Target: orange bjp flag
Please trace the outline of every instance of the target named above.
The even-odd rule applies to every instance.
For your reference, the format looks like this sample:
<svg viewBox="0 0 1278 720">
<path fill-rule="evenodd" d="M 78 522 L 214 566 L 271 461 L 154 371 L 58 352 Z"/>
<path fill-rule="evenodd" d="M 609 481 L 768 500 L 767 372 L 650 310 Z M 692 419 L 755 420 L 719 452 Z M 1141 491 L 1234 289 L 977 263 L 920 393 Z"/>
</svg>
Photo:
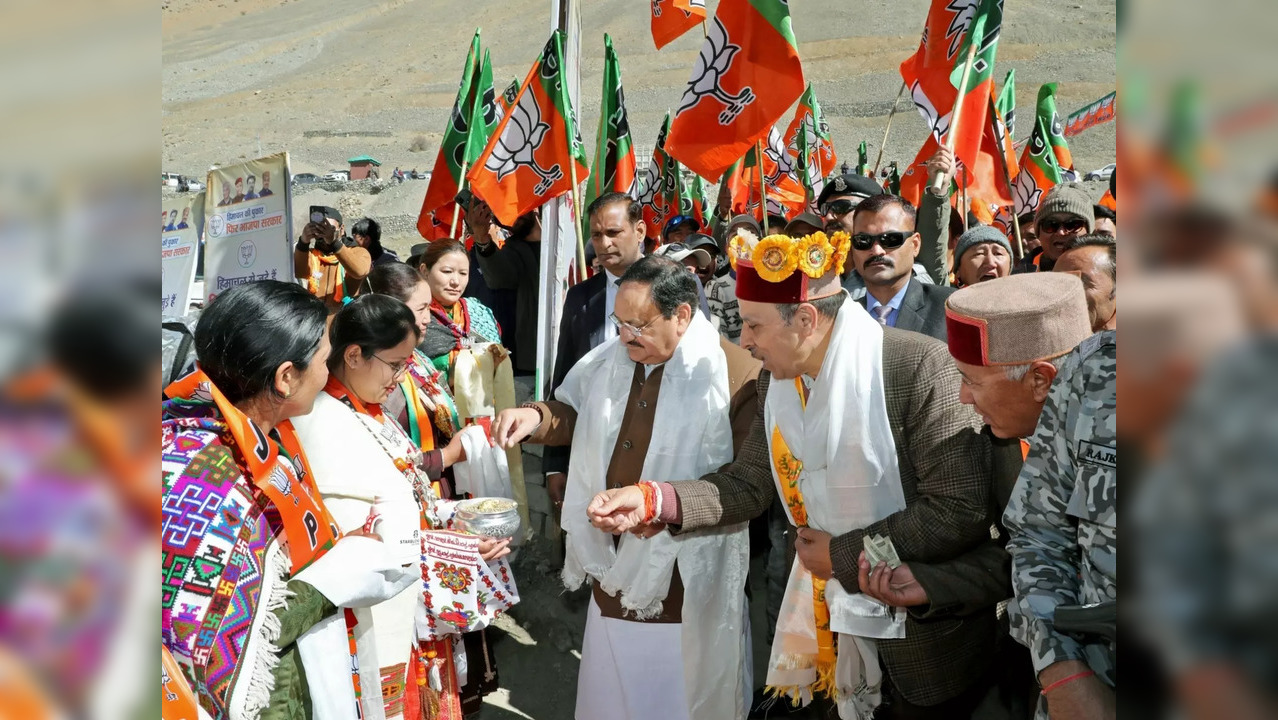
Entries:
<svg viewBox="0 0 1278 720">
<path fill-rule="evenodd" d="M 651 16 L 651 30 L 655 46 L 659 50 L 705 20 L 706 16 L 705 0 L 650 0 Z"/>
<path fill-rule="evenodd" d="M 803 72 L 786 0 L 721 0 L 674 118 L 667 141 L 667 152 L 702 178 L 717 178 L 771 131 L 773 124 L 787 112 L 804 90 Z"/>
<path fill-rule="evenodd" d="M 509 226 L 521 215 L 535 209 L 554 197 L 572 190 L 573 170 L 569 163 L 576 163 L 576 181 L 581 182 L 590 177 L 585 153 L 563 76 L 563 32 L 555 31 L 525 79 L 515 102 L 499 123 L 483 152 L 467 174 L 473 192 L 490 206 L 495 217 L 503 224 Z"/>
</svg>

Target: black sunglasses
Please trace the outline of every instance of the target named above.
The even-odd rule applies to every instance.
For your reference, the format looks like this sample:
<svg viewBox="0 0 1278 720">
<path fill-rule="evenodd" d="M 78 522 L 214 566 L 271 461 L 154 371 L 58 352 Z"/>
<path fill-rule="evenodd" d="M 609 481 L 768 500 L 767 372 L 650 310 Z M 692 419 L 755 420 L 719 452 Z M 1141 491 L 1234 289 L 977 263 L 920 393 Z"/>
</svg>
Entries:
<svg viewBox="0 0 1278 720">
<path fill-rule="evenodd" d="M 913 236 L 913 232 L 892 231 L 879 234 L 859 233 L 853 235 L 851 239 L 852 248 L 859 251 L 869 251 L 876 243 L 886 250 L 893 250 L 901 247 L 907 239 Z"/>
<path fill-rule="evenodd" d="M 819 209 L 822 215 L 845 215 L 855 209 L 857 204 L 851 200 L 847 199 L 838 199 L 823 204 Z"/>
<path fill-rule="evenodd" d="M 1043 233 L 1054 234 L 1062 230 L 1069 233 L 1076 233 L 1086 228 L 1086 221 L 1080 218 L 1072 218 L 1067 220 L 1049 219 L 1042 220 L 1038 223 L 1039 231 Z"/>
</svg>

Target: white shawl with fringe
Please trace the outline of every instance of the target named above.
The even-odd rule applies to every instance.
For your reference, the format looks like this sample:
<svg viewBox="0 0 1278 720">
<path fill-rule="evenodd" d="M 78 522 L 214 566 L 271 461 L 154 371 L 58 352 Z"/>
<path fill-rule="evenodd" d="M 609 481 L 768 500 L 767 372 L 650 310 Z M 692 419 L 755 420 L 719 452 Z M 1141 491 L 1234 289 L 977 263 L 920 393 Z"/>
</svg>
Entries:
<svg viewBox="0 0 1278 720">
<path fill-rule="evenodd" d="M 604 592 L 620 596 L 621 606 L 639 619 L 660 615 L 676 561 L 684 584 L 681 649 L 689 715 L 692 720 L 745 717 L 742 663 L 750 661 L 742 649 L 744 584 L 748 560 L 748 541 L 745 523 L 673 536 L 667 531 L 646 540 L 626 533 L 615 546 L 613 536 L 590 526 L 585 510 L 595 494 L 605 489 L 605 477 L 629 397 L 635 366 L 619 338 L 613 338 L 591 351 L 575 364 L 556 393 L 556 399 L 573 407 L 578 412 L 562 517 L 567 537 L 563 581 L 570 589 L 580 586 L 587 576 L 599 581 Z M 696 313 L 670 360 L 664 365 L 650 444 L 641 475 L 645 481 L 692 480 L 717 469 L 733 458 L 727 366 L 717 333 L 707 319 Z"/>
<path fill-rule="evenodd" d="M 777 428 L 793 456 L 803 464 L 798 481 L 810 527 L 838 536 L 865 527 L 905 508 L 895 445 L 888 419 L 882 368 L 883 328 L 847 296 L 835 321 L 826 355 L 805 404 L 794 381 L 776 380 L 770 383 L 764 407 L 764 423 L 771 451 L 773 429 Z M 860 593 L 858 588 L 845 588 L 833 577 L 825 585 L 831 630 L 838 634 L 835 683 L 839 716 L 845 720 L 869 718 L 879 703 L 882 676 L 873 639 L 904 638 L 904 614 Z M 766 684 L 770 687 L 806 688 L 816 680 L 815 660 L 817 649 L 811 575 L 795 557 L 783 599 L 768 665 Z M 805 688 L 798 698 L 805 706 L 812 696 Z M 774 482 L 781 486 L 773 464 Z M 782 503 L 793 525 L 789 507 Z"/>
</svg>

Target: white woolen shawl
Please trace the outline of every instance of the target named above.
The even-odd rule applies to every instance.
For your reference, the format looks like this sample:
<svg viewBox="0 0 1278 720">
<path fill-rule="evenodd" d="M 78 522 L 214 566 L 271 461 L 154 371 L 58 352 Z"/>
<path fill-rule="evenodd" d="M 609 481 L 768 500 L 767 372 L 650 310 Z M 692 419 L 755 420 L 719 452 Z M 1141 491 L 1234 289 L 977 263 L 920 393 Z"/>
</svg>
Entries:
<svg viewBox="0 0 1278 720">
<path fill-rule="evenodd" d="M 804 464 L 798 480 L 810 526 L 836 536 L 865 527 L 905 508 L 895 445 L 888 419 L 882 367 L 883 328 L 847 296 L 835 321 L 827 354 L 809 393 L 806 408 L 793 381 L 773 379 L 764 403 L 765 427 L 770 450 L 773 428 L 778 428 L 792 454 Z M 879 701 L 882 675 L 873 639 L 904 638 L 904 615 L 853 589 L 844 589 L 836 578 L 828 580 L 825 594 L 831 615 L 831 629 L 839 635 L 835 680 L 841 719 L 868 718 Z M 812 576 L 795 557 L 784 597 L 768 666 L 767 685 L 777 687 L 807 686 L 816 680 L 814 661 L 817 649 L 812 593 Z M 806 690 L 799 699 L 805 704 L 811 699 Z M 774 483 L 781 484 L 773 467 Z M 782 503 L 792 524 L 790 509 Z"/>
<path fill-rule="evenodd" d="M 748 560 L 748 541 L 745 523 L 677 535 L 663 532 L 647 540 L 625 533 L 616 547 L 612 536 L 589 525 L 586 509 L 594 495 L 605 489 L 607 469 L 627 405 L 635 367 L 619 338 L 613 338 L 591 351 L 574 365 L 555 395 L 577 411 L 562 523 L 567 535 L 563 581 L 569 589 L 579 587 L 587 575 L 599 581 L 604 592 L 620 595 L 621 606 L 641 619 L 660 614 L 676 561 L 684 584 L 681 651 L 690 719 L 695 720 L 745 717 L 742 663 L 749 660 L 742 648 L 744 584 Z M 717 333 L 706 318 L 696 313 L 670 360 L 664 365 L 650 444 L 641 475 L 644 480 L 668 481 L 697 479 L 729 462 L 733 456 L 727 366 Z"/>
</svg>

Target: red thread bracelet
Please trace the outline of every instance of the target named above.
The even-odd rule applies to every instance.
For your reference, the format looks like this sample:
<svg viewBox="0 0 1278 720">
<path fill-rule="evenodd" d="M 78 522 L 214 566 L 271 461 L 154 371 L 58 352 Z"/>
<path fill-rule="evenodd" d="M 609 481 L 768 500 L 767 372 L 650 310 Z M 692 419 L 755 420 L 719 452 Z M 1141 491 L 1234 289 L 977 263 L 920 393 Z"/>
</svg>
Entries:
<svg viewBox="0 0 1278 720">
<path fill-rule="evenodd" d="M 1087 670 L 1066 677 L 1050 684 L 1042 689 L 1040 694 L 1045 697 L 1048 692 L 1075 680 L 1087 677 L 1094 676 L 1095 672 L 1091 670 Z"/>
</svg>

